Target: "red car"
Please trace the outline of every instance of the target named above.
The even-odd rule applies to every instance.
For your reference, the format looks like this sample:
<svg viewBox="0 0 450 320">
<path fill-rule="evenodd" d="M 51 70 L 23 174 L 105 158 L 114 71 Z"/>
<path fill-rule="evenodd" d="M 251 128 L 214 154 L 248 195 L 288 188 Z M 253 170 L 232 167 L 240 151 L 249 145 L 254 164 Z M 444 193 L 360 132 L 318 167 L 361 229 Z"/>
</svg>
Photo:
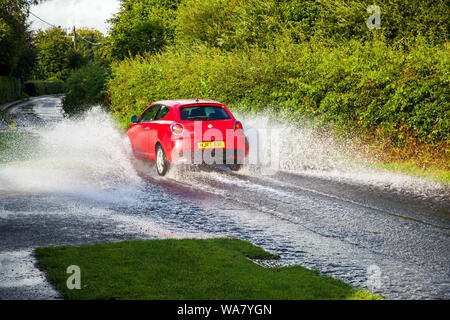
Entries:
<svg viewBox="0 0 450 320">
<path fill-rule="evenodd" d="M 227 164 L 231 170 L 239 170 L 248 154 L 248 142 L 243 132 L 243 126 L 222 103 L 211 100 L 200 100 L 175 100 L 159 101 L 150 105 L 139 117 L 135 116 L 131 117 L 132 124 L 127 131 L 133 152 L 136 157 L 156 162 L 157 173 L 162 176 L 167 172 L 171 163 L 218 164 Z"/>
</svg>

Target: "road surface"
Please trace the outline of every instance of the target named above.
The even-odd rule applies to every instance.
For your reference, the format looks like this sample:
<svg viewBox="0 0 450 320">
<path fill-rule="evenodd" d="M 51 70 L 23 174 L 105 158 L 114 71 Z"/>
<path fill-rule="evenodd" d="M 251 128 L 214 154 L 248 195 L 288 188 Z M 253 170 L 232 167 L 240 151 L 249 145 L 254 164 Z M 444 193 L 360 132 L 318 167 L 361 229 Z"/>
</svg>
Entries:
<svg viewBox="0 0 450 320">
<path fill-rule="evenodd" d="M 59 295 L 36 267 L 32 249 L 40 246 L 67 245 L 136 239 L 233 236 L 248 240 L 281 256 L 280 264 L 299 264 L 346 281 L 356 287 L 369 288 L 392 299 L 450 299 L 450 250 L 449 246 L 450 220 L 448 187 L 378 171 L 361 170 L 357 180 L 342 179 L 333 172 L 293 172 L 281 171 L 265 174 L 251 166 L 236 174 L 221 166 L 194 168 L 175 168 L 164 178 L 157 177 L 151 164 L 127 158 L 121 146 L 123 137 L 116 129 L 109 115 L 97 108 L 80 119 L 66 119 L 61 116 L 60 97 L 47 96 L 34 98 L 7 111 L 8 120 L 16 120 L 20 129 L 37 136 L 41 144 L 30 147 L 31 159 L 3 164 L 0 169 L 0 299 L 59 299 Z"/>
</svg>

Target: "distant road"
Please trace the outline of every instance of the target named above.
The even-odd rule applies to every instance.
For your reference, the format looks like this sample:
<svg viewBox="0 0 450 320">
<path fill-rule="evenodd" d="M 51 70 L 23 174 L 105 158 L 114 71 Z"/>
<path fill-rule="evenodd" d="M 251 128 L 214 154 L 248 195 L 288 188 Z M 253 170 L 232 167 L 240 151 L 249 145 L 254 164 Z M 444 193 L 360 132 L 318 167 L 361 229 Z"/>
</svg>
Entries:
<svg viewBox="0 0 450 320">
<path fill-rule="evenodd" d="M 61 109 L 61 99 L 62 95 L 46 95 L 44 96 L 32 97 L 27 100 L 20 100 L 15 102 L 11 102 L 0 106 L 0 110 L 4 112 L 6 121 L 15 121 L 20 131 L 21 130 L 28 130 L 37 126 L 41 126 L 47 123 L 61 120 L 63 117 Z"/>
</svg>

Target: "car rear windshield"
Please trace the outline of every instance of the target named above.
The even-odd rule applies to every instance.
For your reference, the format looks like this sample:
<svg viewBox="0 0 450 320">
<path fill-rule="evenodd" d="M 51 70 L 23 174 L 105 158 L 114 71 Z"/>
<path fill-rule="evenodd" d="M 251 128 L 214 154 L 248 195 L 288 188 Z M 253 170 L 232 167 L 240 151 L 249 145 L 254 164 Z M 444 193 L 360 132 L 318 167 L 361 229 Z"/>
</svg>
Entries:
<svg viewBox="0 0 450 320">
<path fill-rule="evenodd" d="M 180 109 L 181 120 L 196 121 L 201 120 L 225 120 L 230 119 L 230 117 L 226 110 L 221 107 L 217 106 L 195 106 L 191 107 L 187 107 Z"/>
</svg>

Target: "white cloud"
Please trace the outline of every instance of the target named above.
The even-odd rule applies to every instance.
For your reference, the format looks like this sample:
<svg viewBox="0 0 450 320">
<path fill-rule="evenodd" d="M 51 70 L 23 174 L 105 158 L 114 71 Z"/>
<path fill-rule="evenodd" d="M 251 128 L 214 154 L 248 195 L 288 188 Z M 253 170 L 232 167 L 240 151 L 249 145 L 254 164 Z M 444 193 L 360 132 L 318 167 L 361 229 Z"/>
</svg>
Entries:
<svg viewBox="0 0 450 320">
<path fill-rule="evenodd" d="M 49 0 L 31 7 L 31 12 L 38 16 L 42 19 L 54 25 L 70 29 L 74 26 L 78 28 L 84 27 L 97 29 L 105 34 L 108 30 L 108 24 L 105 22 L 114 15 L 119 9 L 120 5 L 119 0 Z M 42 29 L 46 29 L 51 26 L 41 21 L 31 14 L 29 20 L 32 30 Z"/>
</svg>

